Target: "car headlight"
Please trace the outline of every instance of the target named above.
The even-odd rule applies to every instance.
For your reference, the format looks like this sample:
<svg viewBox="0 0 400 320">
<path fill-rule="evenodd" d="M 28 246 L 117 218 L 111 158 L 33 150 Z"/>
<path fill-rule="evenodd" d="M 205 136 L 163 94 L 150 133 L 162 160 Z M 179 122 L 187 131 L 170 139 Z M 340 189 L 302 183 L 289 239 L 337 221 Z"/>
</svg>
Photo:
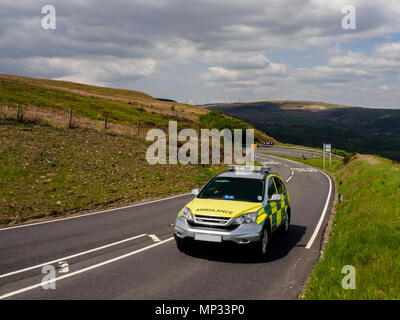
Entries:
<svg viewBox="0 0 400 320">
<path fill-rule="evenodd" d="M 184 218 L 189 221 L 193 221 L 194 219 L 190 209 L 189 208 L 185 206 L 182 210 L 181 213 L 180 217 Z"/>
<path fill-rule="evenodd" d="M 257 212 L 254 212 L 250 213 L 244 214 L 238 217 L 233 220 L 233 223 L 238 224 L 252 223 L 256 223 L 257 218 L 258 214 Z"/>
</svg>

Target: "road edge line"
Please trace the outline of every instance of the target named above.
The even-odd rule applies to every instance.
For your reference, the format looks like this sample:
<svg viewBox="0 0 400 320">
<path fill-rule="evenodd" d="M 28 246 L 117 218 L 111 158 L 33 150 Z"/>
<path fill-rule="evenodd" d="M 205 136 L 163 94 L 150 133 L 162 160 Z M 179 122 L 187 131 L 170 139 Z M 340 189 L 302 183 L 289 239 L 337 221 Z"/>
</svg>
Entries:
<svg viewBox="0 0 400 320">
<path fill-rule="evenodd" d="M 37 222 L 15 226 L 7 227 L 0 228 L 0 232 L 2 231 L 6 231 L 14 229 L 27 227 L 34 226 L 51 223 L 63 221 L 72 219 L 85 217 L 109 212 L 121 210 L 135 207 L 153 203 L 164 201 L 176 198 L 190 195 L 192 193 L 186 193 L 184 194 L 176 195 L 165 198 L 153 200 L 146 202 L 129 205 L 121 207 L 115 208 L 99 211 L 83 214 L 79 214 L 74 216 L 62 218 L 54 219 L 46 221 Z"/>
<path fill-rule="evenodd" d="M 18 270 L 3 274 L 0 275 L 0 279 L 3 278 L 17 274 L 32 270 L 61 261 L 66 260 L 67 260 L 87 254 L 108 248 L 114 246 L 134 240 L 147 235 L 148 234 L 141 234 L 136 236 L 125 239 L 118 241 L 105 245 L 88 250 L 74 254 L 69 256 L 56 259 L 43 263 L 33 266 L 28 267 Z"/>
<path fill-rule="evenodd" d="M 100 263 L 87 267 L 65 275 L 34 285 L 10 292 L 0 296 L 0 300 L 2 300 L 18 294 L 33 290 L 40 287 L 44 285 L 48 285 L 55 282 L 89 271 L 103 266 L 126 258 L 136 254 L 147 250 L 160 245 L 168 242 L 174 239 L 174 237 L 172 237 L 162 241 L 134 251 L 112 259 L 104 261 Z"/>
<path fill-rule="evenodd" d="M 309 250 L 312 246 L 317 236 L 322 225 L 324 218 L 325 220 L 326 213 L 328 209 L 331 198 L 332 192 L 332 181 L 329 175 L 328 175 L 324 172 L 318 169 L 317 170 L 323 174 L 328 178 L 329 184 L 329 190 L 327 199 L 324 207 L 323 212 L 315 229 L 314 232 L 311 237 L 305 248 Z"/>
</svg>

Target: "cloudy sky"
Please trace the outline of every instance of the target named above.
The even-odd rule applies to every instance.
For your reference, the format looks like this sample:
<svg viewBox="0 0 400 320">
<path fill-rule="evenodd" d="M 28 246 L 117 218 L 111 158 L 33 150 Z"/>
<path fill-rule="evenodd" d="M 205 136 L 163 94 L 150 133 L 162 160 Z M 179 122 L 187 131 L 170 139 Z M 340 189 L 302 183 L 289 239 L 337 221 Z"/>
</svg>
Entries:
<svg viewBox="0 0 400 320">
<path fill-rule="evenodd" d="M 400 0 L 392 0 L 184 0 L 48 0 L 44 1 L 26 0 L 0 0 L 0 73 L 59 79 L 143 91 L 157 97 L 172 98 L 182 102 L 196 103 L 248 101 L 272 99 L 313 100 L 369 107 L 400 108 Z M 42 29 L 43 5 L 53 5 L 56 10 L 56 30 Z M 356 30 L 342 28 L 343 10 L 344 5 L 352 5 L 356 10 Z"/>
</svg>

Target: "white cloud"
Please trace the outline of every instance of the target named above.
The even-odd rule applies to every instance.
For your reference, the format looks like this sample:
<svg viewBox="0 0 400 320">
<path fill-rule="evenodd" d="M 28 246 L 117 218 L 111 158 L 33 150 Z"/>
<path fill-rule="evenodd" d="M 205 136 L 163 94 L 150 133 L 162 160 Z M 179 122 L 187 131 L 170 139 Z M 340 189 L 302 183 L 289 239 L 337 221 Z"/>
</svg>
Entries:
<svg viewBox="0 0 400 320">
<path fill-rule="evenodd" d="M 374 51 L 375 54 L 382 57 L 396 60 L 400 60 L 400 42 L 393 42 L 391 43 L 387 43 L 377 46 Z"/>
<path fill-rule="evenodd" d="M 395 70 L 400 67 L 400 61 L 386 58 L 387 57 L 381 57 L 378 53 L 372 56 L 368 56 L 363 53 L 349 51 L 344 55 L 339 56 L 331 58 L 329 62 L 330 66 L 343 67 L 364 68 L 366 72 L 379 71 L 390 71 Z M 398 71 L 400 72 L 400 68 Z"/>
<path fill-rule="evenodd" d="M 6 63 L 12 66 L 17 65 L 21 68 L 24 74 L 36 74 L 45 77 L 49 77 L 60 80 L 74 81 L 82 83 L 102 85 L 112 82 L 130 81 L 142 77 L 146 77 L 154 74 L 156 63 L 153 59 L 117 59 L 113 57 L 100 57 L 96 59 L 87 59 L 63 58 L 53 58 L 33 57 L 35 58 L 24 59 L 22 66 L 21 61 L 13 59 L 9 59 Z M 4 62 L 4 58 L 0 63 Z"/>
<path fill-rule="evenodd" d="M 400 42 L 388 43 L 390 36 L 400 32 L 400 0 L 284 0 L 280 1 L 264 0 L 190 0 L 91 0 L 51 1 L 57 10 L 57 30 L 45 33 L 41 28 L 41 6 L 48 3 L 23 0 L 3 0 L 0 4 L 0 72 L 74 80 L 82 82 L 147 90 L 156 95 L 162 94 L 184 99 L 210 100 L 217 99 L 221 91 L 246 93 L 250 99 L 259 99 L 271 95 L 278 97 L 332 99 L 341 85 L 344 92 L 351 89 L 391 87 L 400 82 L 393 74 L 398 74 L 400 69 Z M 357 16 L 357 30 L 343 30 L 341 26 L 342 6 L 355 5 Z M 348 94 L 348 103 L 356 103 L 357 96 Z M 391 106 L 397 106 L 397 96 L 393 94 Z M 384 42 L 371 48 L 364 44 Z M 345 52 L 339 49 L 344 45 L 352 49 Z M 371 103 L 379 103 L 371 93 Z M 307 60 L 300 56 L 312 56 Z"/>
</svg>

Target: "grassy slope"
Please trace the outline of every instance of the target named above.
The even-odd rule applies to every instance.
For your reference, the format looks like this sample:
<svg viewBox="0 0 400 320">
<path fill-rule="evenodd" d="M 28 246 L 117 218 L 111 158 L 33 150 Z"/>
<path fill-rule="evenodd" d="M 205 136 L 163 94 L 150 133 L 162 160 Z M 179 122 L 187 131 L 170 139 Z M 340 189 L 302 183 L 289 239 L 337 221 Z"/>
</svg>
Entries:
<svg viewBox="0 0 400 320">
<path fill-rule="evenodd" d="M 324 251 L 323 257 L 317 265 L 308 283 L 305 299 L 400 299 L 400 211 L 399 206 L 400 200 L 400 164 L 396 164 L 389 160 L 375 156 L 358 155 L 358 157 L 345 164 L 338 159 L 328 170 L 336 179 L 338 193 L 343 195 L 343 202 L 337 204 L 329 241 Z M 344 290 L 341 285 L 342 279 L 345 275 L 340 272 L 345 265 L 353 265 L 356 269 L 356 290 Z M 317 167 L 322 167 L 322 159 L 316 159 L 304 160 L 291 158 Z"/>
<path fill-rule="evenodd" d="M 167 128 L 169 120 L 178 121 L 179 128 L 207 128 L 206 124 L 199 120 L 200 116 L 209 113 L 207 109 L 185 104 L 160 101 L 144 93 L 136 91 L 92 86 L 69 82 L 5 75 L 0 74 L 0 106 L 16 107 L 19 105 L 23 107 L 33 106 L 50 112 L 55 110 L 65 112 L 64 122 L 67 121 L 69 109 L 73 110 L 74 114 L 93 120 L 103 120 L 107 116 L 110 123 L 132 126 L 137 126 L 137 121 L 141 120 L 141 128 Z M 263 141 L 274 140 L 263 133 L 256 130 L 256 135 Z M 225 116 L 231 122 L 239 121 Z M 252 128 L 249 124 L 245 124 L 247 128 Z"/>
<path fill-rule="evenodd" d="M 207 120 L 200 121 L 200 116 L 209 113 L 206 109 L 177 103 L 163 102 L 141 92 L 91 86 L 68 82 L 4 75 L 0 75 L 0 225 L 14 224 L 34 219 L 40 219 L 107 207 L 113 207 L 146 199 L 184 192 L 203 184 L 218 171 L 223 170 L 222 166 L 207 167 L 190 165 L 154 166 L 149 165 L 145 158 L 147 143 L 142 139 L 149 128 L 167 128 L 169 120 L 178 120 L 178 127 L 208 128 Z M 241 125 L 248 128 L 249 124 L 221 115 L 221 120 L 232 126 Z M 24 123 L 15 123 L 16 106 L 22 106 L 24 117 Z M 66 129 L 68 124 L 68 112 L 73 109 L 73 130 Z M 104 118 L 107 114 L 109 123 L 106 135 L 104 132 Z M 136 123 L 139 119 L 141 123 L 141 136 L 137 136 Z M 257 133 L 264 140 L 269 138 L 265 134 Z"/>
<path fill-rule="evenodd" d="M 78 95 L 91 98 L 96 98 L 113 101 L 136 106 L 147 109 L 145 110 L 168 115 L 179 115 L 180 112 L 185 113 L 182 117 L 193 120 L 199 114 L 204 114 L 208 112 L 202 108 L 200 108 L 186 104 L 167 102 L 160 101 L 144 93 L 138 91 L 122 89 L 118 89 L 88 85 L 70 82 L 44 79 L 15 76 L 0 74 L 0 85 L 13 85 L 25 90 L 28 89 L 37 88 L 53 91 L 61 91 L 65 93 L 69 93 L 74 96 Z M 172 105 L 177 112 L 172 112 L 171 109 Z M 39 93 L 45 93 L 40 91 L 39 91 Z"/>
<path fill-rule="evenodd" d="M 106 114 L 110 122 L 126 124 L 132 124 L 137 122 L 137 120 L 141 120 L 143 125 L 150 125 L 167 126 L 169 118 L 167 114 L 146 112 L 138 103 L 132 102 L 133 105 L 113 99 L 114 95 L 113 88 L 110 93 L 102 92 L 102 98 L 90 95 L 94 87 L 81 88 L 80 91 L 69 90 L 71 85 L 66 86 L 50 87 L 46 80 L 42 82 L 28 82 L 16 79 L 3 79 L 0 83 L 0 103 L 12 106 L 18 106 L 16 105 L 28 106 L 32 105 L 43 109 L 54 110 L 62 110 L 68 112 L 71 108 L 74 113 L 95 120 L 103 120 Z M 150 97 L 147 101 L 149 108 L 154 99 Z M 139 99 L 143 102 L 143 94 L 139 94 Z M 106 88 L 99 88 L 99 90 L 106 91 Z M 183 119 L 189 122 L 189 119 Z"/>
<path fill-rule="evenodd" d="M 149 165 L 145 158 L 147 146 L 144 140 L 106 134 L 100 134 L 92 130 L 84 129 L 69 130 L 40 125 L 22 124 L 0 121 L 0 225 L 19 223 L 24 221 L 62 215 L 137 202 L 141 200 L 186 192 L 203 184 L 223 167 L 203 167 L 199 165 Z"/>
</svg>

